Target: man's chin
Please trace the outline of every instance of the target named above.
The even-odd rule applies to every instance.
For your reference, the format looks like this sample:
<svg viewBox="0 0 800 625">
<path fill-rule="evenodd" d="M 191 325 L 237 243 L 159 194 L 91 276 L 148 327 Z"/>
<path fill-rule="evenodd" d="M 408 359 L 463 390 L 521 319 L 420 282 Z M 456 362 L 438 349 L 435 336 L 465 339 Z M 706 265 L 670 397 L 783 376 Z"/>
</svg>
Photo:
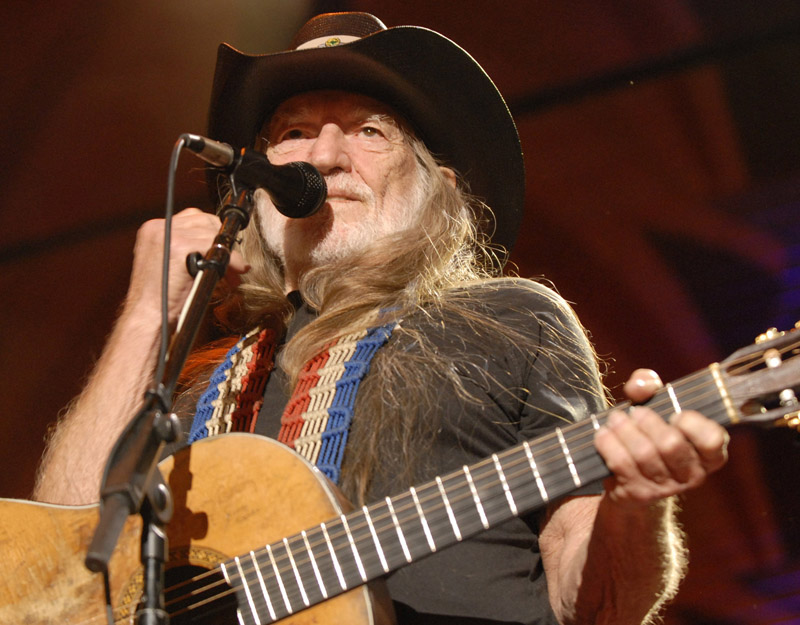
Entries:
<svg viewBox="0 0 800 625">
<path fill-rule="evenodd" d="M 366 246 L 363 244 L 355 244 L 349 241 L 344 241 L 332 242 L 324 241 L 321 245 L 314 247 L 309 254 L 310 265 L 314 267 L 343 262 L 353 257 L 363 251 Z"/>
</svg>

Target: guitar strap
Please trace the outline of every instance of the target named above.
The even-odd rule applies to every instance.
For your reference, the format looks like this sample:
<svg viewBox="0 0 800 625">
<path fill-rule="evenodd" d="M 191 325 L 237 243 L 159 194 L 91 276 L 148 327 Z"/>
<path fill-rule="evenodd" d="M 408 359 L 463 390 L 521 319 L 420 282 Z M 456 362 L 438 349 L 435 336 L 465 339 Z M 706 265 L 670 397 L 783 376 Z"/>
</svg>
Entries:
<svg viewBox="0 0 800 625">
<path fill-rule="evenodd" d="M 341 336 L 325 346 L 322 352 L 310 360 L 302 369 L 296 386 L 282 416 L 278 440 L 289 446 L 329 477 L 334 483 L 338 483 L 343 456 L 360 382 L 367 373 L 372 359 L 380 348 L 387 342 L 397 324 L 392 323 Z M 213 373 L 206 391 L 200 397 L 189 436 L 190 444 L 205 437 L 234 431 L 253 432 L 262 403 L 267 381 L 273 369 L 276 340 L 274 331 L 257 327 L 239 339 Z"/>
</svg>

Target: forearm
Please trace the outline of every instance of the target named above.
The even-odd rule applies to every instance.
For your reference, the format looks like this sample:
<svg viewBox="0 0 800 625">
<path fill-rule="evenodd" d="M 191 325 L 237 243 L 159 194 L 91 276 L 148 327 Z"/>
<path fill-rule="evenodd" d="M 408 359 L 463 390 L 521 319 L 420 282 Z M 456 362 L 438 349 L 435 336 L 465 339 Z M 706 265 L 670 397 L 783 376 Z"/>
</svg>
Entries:
<svg viewBox="0 0 800 625">
<path fill-rule="evenodd" d="M 39 471 L 33 497 L 38 500 L 62 504 L 80 504 L 98 501 L 101 475 L 110 451 L 122 430 L 141 405 L 145 391 L 151 385 L 159 338 L 159 323 L 157 315 L 141 308 L 134 310 L 125 310 L 117 321 L 104 350 L 83 392 L 74 400 L 53 431 Z"/>
<path fill-rule="evenodd" d="M 559 559 L 557 587 L 560 591 L 553 604 L 562 624 L 593 624 L 636 625 L 649 622 L 675 593 L 685 568 L 685 556 L 681 534 L 675 518 L 675 501 L 670 497 L 646 507 L 624 510 L 604 495 L 600 500 L 591 530 L 586 537 L 571 544 L 565 543 Z"/>
</svg>

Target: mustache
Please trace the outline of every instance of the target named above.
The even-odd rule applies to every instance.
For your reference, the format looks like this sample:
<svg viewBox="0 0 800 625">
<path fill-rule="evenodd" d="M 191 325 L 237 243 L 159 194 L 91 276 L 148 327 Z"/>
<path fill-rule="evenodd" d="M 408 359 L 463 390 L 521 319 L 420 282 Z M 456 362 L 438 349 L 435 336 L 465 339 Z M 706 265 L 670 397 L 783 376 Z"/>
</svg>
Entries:
<svg viewBox="0 0 800 625">
<path fill-rule="evenodd" d="M 374 194 L 371 188 L 362 182 L 355 180 L 349 175 L 343 172 L 335 173 L 324 177 L 328 190 L 328 197 L 344 197 L 364 202 L 368 202 L 374 200 Z"/>
</svg>

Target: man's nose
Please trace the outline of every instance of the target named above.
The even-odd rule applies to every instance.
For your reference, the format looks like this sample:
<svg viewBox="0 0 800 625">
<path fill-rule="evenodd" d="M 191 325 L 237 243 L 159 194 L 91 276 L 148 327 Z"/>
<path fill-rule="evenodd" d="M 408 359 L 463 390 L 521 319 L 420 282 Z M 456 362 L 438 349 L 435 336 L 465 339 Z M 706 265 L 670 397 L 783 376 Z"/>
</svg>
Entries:
<svg viewBox="0 0 800 625">
<path fill-rule="evenodd" d="M 340 127 L 335 124 L 325 124 L 321 129 L 312 146 L 308 161 L 317 168 L 321 173 L 326 174 L 338 169 L 349 172 L 350 166 L 350 160 L 347 148 L 346 136 Z"/>
</svg>

